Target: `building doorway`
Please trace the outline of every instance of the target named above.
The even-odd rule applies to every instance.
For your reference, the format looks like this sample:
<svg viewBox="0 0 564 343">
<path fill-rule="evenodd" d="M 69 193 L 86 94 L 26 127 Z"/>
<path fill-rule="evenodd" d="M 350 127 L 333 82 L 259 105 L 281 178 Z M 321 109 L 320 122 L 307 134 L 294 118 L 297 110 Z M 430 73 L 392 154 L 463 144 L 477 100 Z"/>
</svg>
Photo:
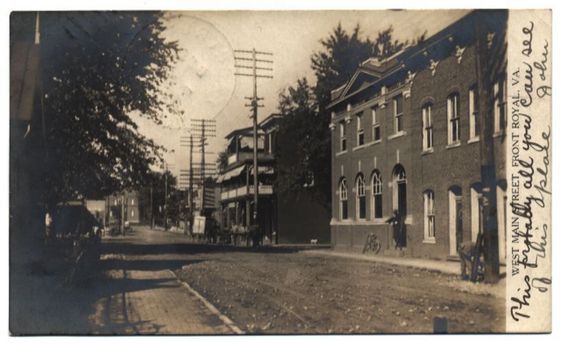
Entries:
<svg viewBox="0 0 564 343">
<path fill-rule="evenodd" d="M 496 189 L 497 213 L 498 236 L 499 262 L 506 265 L 506 260 L 507 254 L 506 250 L 507 224 L 507 203 L 508 199 L 506 194 L 507 184 L 506 180 L 499 181 Z"/>
<path fill-rule="evenodd" d="M 405 223 L 407 215 L 407 182 L 405 168 L 399 164 L 394 167 L 393 171 L 394 201 L 394 209 L 397 210 L 400 217 L 399 243 L 399 247 L 405 247 L 407 244 L 406 225 Z"/>
<path fill-rule="evenodd" d="M 453 256 L 457 256 L 457 251 L 458 247 L 463 241 L 463 217 L 462 194 L 462 189 L 458 186 L 454 186 L 448 189 L 449 213 L 449 255 Z"/>
</svg>

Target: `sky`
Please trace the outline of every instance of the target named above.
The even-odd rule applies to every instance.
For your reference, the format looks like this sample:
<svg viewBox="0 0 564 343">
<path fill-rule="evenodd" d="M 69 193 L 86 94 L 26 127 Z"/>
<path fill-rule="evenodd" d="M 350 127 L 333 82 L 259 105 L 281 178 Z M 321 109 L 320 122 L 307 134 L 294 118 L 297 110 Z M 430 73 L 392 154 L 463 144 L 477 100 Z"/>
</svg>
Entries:
<svg viewBox="0 0 564 343">
<path fill-rule="evenodd" d="M 305 77 L 314 85 L 315 79 L 310 66 L 310 59 L 313 53 L 322 49 L 320 39 L 327 38 L 339 22 L 348 33 L 359 23 L 363 37 L 374 38 L 379 31 L 393 24 L 395 40 L 410 40 L 426 32 L 428 37 L 465 15 L 467 10 L 424 11 L 364 10 L 360 11 L 199 11 L 167 12 L 163 18 L 166 28 L 163 35 L 166 39 L 178 41 L 181 52 L 172 74 L 172 85 L 167 89 L 179 103 L 179 107 L 184 111 L 183 115 L 168 115 L 163 127 L 136 117 L 141 132 L 166 148 L 165 159 L 174 175 L 178 175 L 180 169 L 188 169 L 188 148 L 181 146 L 181 137 L 189 136 L 191 119 L 216 119 L 216 137 L 209 139 L 208 151 L 217 153 L 225 148 L 225 135 L 235 129 L 252 125 L 245 98 L 252 95 L 252 78 L 235 76 L 233 49 L 255 49 L 273 53 L 273 79 L 259 79 L 258 96 L 264 98 L 264 107 L 259 109 L 259 121 L 277 110 L 278 96 L 281 91 L 294 84 L 297 79 Z M 215 162 L 217 155 L 206 155 L 207 162 Z M 200 155 L 195 152 L 194 157 L 196 162 L 200 160 Z"/>
</svg>

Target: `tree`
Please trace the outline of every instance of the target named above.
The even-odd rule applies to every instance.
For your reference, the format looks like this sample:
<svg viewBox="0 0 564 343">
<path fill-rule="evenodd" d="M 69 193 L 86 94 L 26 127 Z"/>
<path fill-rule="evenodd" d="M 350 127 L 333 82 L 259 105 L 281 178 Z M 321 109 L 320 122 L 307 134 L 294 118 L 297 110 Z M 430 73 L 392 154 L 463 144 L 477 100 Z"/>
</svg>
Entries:
<svg viewBox="0 0 564 343">
<path fill-rule="evenodd" d="M 279 112 L 283 115 L 280 125 L 277 144 L 275 153 L 277 157 L 277 188 L 283 191 L 289 191 L 296 192 L 307 186 L 320 203 L 327 207 L 330 203 L 330 181 L 330 170 L 326 166 L 331 161 L 326 159 L 330 154 L 330 138 L 326 133 L 328 127 L 319 125 L 319 116 L 317 102 L 314 91 L 305 78 L 297 81 L 296 87 L 289 87 L 285 93 L 280 94 L 279 105 Z"/>
<path fill-rule="evenodd" d="M 352 76 L 359 66 L 361 62 L 373 56 L 373 43 L 368 38 L 364 39 L 360 38 L 361 33 L 359 24 L 355 27 L 350 35 L 345 31 L 339 23 L 332 33 L 329 37 L 320 41 L 325 50 L 314 53 L 311 59 L 311 66 L 317 79 L 315 87 L 315 94 L 322 113 L 330 101 L 330 95 L 331 91 L 342 85 Z"/>
<path fill-rule="evenodd" d="M 42 27 L 41 56 L 42 72 L 45 160 L 41 181 L 47 202 L 53 203 L 78 197 L 101 197 L 121 189 L 138 187 L 150 180 L 151 173 L 149 167 L 158 163 L 162 148 L 141 134 L 130 115 L 133 111 L 160 124 L 163 112 L 174 112 L 174 104 L 164 96 L 163 86 L 177 57 L 178 48 L 176 43 L 166 41 L 162 36 L 165 27 L 158 12 L 50 12 L 41 15 Z"/>
<path fill-rule="evenodd" d="M 151 213 L 156 221 L 160 223 L 164 223 L 165 196 L 167 207 L 170 211 L 169 215 L 176 213 L 179 203 L 182 197 L 177 194 L 181 192 L 176 188 L 177 184 L 177 179 L 168 169 L 164 172 L 159 172 L 151 171 L 146 184 L 141 190 L 139 196 L 140 197 L 139 201 L 143 215 L 143 219 L 149 221 L 151 218 Z"/>
<path fill-rule="evenodd" d="M 409 45 L 414 45 L 418 44 L 425 40 L 426 35 L 426 31 L 422 34 L 416 38 L 411 41 L 411 43 L 407 40 L 402 42 L 393 39 L 393 26 L 391 25 L 386 29 L 379 32 L 373 44 L 373 51 L 372 53 L 375 58 L 381 61 L 395 54 L 405 48 Z"/>
<path fill-rule="evenodd" d="M 216 162 L 219 173 L 220 172 L 224 171 L 227 167 L 228 163 L 228 155 L 226 151 L 221 151 L 218 155 Z"/>
</svg>

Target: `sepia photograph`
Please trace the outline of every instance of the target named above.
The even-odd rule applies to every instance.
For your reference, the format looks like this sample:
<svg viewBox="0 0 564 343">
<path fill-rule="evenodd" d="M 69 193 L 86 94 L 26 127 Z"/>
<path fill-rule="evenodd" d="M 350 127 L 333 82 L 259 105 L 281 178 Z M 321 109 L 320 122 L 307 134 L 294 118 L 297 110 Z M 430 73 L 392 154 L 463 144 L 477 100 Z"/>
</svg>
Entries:
<svg viewBox="0 0 564 343">
<path fill-rule="evenodd" d="M 282 335 L 551 332 L 551 303 L 551 158 L 552 36 L 551 10 L 465 9 L 404 10 L 138 11 L 13 11 L 9 19 L 9 335 Z"/>
</svg>

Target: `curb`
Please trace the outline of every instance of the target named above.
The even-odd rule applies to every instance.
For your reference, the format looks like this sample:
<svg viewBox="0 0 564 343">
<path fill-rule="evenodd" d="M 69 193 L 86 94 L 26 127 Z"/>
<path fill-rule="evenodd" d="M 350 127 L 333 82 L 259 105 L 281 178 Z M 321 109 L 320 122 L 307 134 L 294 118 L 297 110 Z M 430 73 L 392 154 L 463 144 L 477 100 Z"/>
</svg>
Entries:
<svg viewBox="0 0 564 343">
<path fill-rule="evenodd" d="M 443 268 L 430 265 L 427 266 L 412 264 L 407 261 L 395 260 L 384 258 L 379 259 L 372 256 L 359 255 L 353 254 L 319 251 L 311 250 L 309 251 L 302 251 L 301 253 L 320 256 L 325 256 L 348 259 L 351 259 L 359 261 L 365 261 L 382 263 L 397 266 L 405 267 L 409 267 L 417 269 L 437 272 L 449 275 L 458 275 L 458 271 L 454 270 L 450 270 L 450 268 Z"/>
<path fill-rule="evenodd" d="M 176 275 L 171 269 L 167 270 L 172 274 L 174 278 L 196 297 L 215 315 L 231 330 L 236 334 L 245 334 L 245 332 L 240 329 L 231 319 L 223 314 L 211 303 L 198 292 L 192 288 L 189 284 L 184 281 L 180 281 Z"/>
</svg>

